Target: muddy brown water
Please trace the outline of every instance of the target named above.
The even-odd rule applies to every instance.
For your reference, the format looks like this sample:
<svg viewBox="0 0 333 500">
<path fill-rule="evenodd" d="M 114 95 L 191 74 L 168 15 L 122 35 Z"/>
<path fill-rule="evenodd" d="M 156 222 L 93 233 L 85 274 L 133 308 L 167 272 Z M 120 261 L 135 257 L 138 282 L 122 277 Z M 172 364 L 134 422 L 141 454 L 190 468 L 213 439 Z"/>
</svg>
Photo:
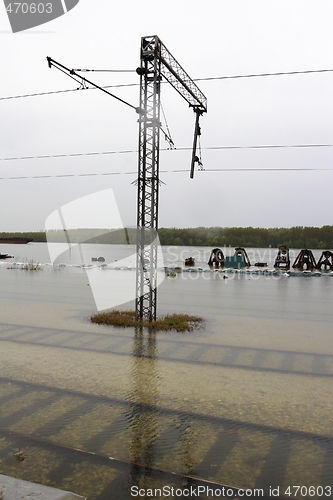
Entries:
<svg viewBox="0 0 333 500">
<path fill-rule="evenodd" d="M 208 485 L 217 489 L 227 485 L 235 488 L 262 489 L 269 497 L 269 491 L 278 488 L 281 498 L 293 486 L 303 486 L 293 498 L 330 498 L 333 485 L 333 405 L 332 386 L 333 372 L 332 303 L 333 277 L 293 278 L 238 275 L 223 281 L 218 274 L 184 275 L 165 279 L 158 291 L 158 313 L 181 312 L 201 315 L 205 320 L 204 328 L 191 333 L 161 332 L 154 334 L 131 329 L 110 328 L 89 323 L 88 316 L 96 311 L 93 294 L 83 269 L 77 267 L 45 268 L 41 271 L 10 270 L 3 263 L 0 267 L 0 360 L 0 466 L 3 474 L 71 490 L 92 500 L 108 500 L 131 498 L 131 486 L 144 489 L 170 487 L 181 489 Z M 21 260 L 34 258 L 40 262 L 48 262 L 46 244 L 31 244 L 20 248 Z M 172 248 L 168 254 L 170 262 L 180 262 L 196 249 Z M 96 256 L 107 254 L 106 246 L 93 246 Z M 19 463 L 13 455 L 19 451 L 24 451 L 25 460 Z M 132 301 L 122 307 L 134 307 Z"/>
</svg>

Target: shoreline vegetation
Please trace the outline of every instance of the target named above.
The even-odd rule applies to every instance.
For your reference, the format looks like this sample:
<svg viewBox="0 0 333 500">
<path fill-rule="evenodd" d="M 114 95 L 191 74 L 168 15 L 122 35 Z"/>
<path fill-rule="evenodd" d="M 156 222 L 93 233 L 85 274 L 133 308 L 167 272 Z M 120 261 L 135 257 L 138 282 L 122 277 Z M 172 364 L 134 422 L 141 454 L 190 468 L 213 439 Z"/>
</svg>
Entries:
<svg viewBox="0 0 333 500">
<path fill-rule="evenodd" d="M 30 262 L 16 263 L 12 263 L 6 268 L 10 270 L 15 269 L 19 269 L 29 271 L 38 271 L 43 270 L 44 266 L 40 263 L 33 260 L 28 261 Z"/>
<path fill-rule="evenodd" d="M 197 316 L 190 316 L 186 314 L 173 314 L 163 316 L 151 322 L 147 320 L 137 320 L 135 312 L 128 310 L 126 311 L 113 310 L 93 315 L 89 318 L 92 323 L 122 327 L 143 327 L 147 328 L 151 331 L 167 331 L 174 330 L 178 332 L 184 332 L 191 331 L 202 327 L 203 319 Z"/>
<path fill-rule="evenodd" d="M 333 248 L 333 226 L 313 227 L 296 226 L 289 228 L 260 228 L 248 227 L 244 228 L 238 227 L 229 228 L 215 227 L 179 228 L 160 228 L 158 232 L 161 245 L 174 246 L 198 246 L 221 247 L 229 246 L 233 247 L 276 248 L 283 244 L 291 248 L 302 248 L 327 250 Z M 44 242 L 49 241 L 66 243 L 67 239 L 72 243 L 123 244 L 136 244 L 136 230 L 133 228 L 113 230 L 99 228 L 97 229 L 74 229 L 66 231 L 67 235 L 62 230 L 45 232 L 6 232 L 0 233 L 0 237 L 6 238 L 19 237 L 32 238 L 34 242 Z"/>
</svg>

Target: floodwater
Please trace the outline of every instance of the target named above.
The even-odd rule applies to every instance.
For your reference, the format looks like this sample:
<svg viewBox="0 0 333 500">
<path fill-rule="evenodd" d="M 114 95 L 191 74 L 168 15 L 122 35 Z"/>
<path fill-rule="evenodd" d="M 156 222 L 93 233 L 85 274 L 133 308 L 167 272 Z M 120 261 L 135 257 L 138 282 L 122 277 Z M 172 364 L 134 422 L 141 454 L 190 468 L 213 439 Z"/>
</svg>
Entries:
<svg viewBox="0 0 333 500">
<path fill-rule="evenodd" d="M 39 271 L 8 269 L 10 262 L 0 262 L 0 469 L 4 474 L 69 490 L 93 500 L 134 499 L 140 487 L 140 498 L 163 498 L 163 488 L 174 487 L 178 498 L 188 498 L 191 486 L 193 498 L 219 498 L 224 485 L 230 486 L 229 497 L 244 498 L 237 488 L 257 490 L 255 496 L 299 498 L 331 498 L 333 485 L 333 334 L 333 278 L 328 274 L 318 277 L 297 277 L 230 274 L 226 280 L 221 273 L 183 273 L 164 279 L 158 290 L 158 314 L 181 312 L 202 316 L 205 321 L 202 329 L 189 333 L 163 332 L 159 333 L 94 325 L 87 318 L 96 311 L 93 291 L 85 269 L 74 266 L 103 255 L 109 263 L 121 257 L 120 246 L 82 245 L 83 250 L 63 257 L 63 266 L 45 266 Z M 15 255 L 15 261 L 50 263 L 46 244 L 33 243 L 28 245 L 1 245 L 1 252 Z M 205 267 L 211 249 L 172 247 L 163 249 L 165 263 L 179 265 L 192 254 L 199 265 Z M 251 261 L 265 261 L 271 269 L 276 253 L 274 249 L 248 250 Z M 107 276 L 124 276 L 134 270 L 104 270 Z M 12 455 L 22 450 L 26 459 L 20 463 Z M 133 300 L 121 308 L 133 308 Z M 133 248 L 125 250 L 133 256 Z"/>
</svg>

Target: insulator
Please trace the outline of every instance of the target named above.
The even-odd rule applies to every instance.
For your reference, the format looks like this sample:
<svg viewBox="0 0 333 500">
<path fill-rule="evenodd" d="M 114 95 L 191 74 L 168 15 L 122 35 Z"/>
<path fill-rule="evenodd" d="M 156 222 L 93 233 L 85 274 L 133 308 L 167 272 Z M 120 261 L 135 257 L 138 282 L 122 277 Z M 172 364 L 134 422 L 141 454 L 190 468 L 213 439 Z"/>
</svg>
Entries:
<svg viewBox="0 0 333 500">
<path fill-rule="evenodd" d="M 141 76 L 145 75 L 146 73 L 147 75 L 147 71 L 146 69 L 142 67 L 138 67 L 136 70 L 136 73 Z"/>
</svg>

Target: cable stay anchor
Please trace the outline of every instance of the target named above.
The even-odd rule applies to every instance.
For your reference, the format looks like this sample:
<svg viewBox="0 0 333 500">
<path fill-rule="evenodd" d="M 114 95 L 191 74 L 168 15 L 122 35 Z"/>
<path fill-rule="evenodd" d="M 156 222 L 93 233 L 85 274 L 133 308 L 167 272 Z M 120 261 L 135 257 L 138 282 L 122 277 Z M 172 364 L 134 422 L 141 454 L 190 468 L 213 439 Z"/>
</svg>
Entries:
<svg viewBox="0 0 333 500">
<path fill-rule="evenodd" d="M 176 148 L 172 139 L 170 135 L 166 132 L 164 130 L 161 126 L 160 129 L 164 136 L 165 141 L 168 143 L 169 147 L 166 149 L 171 150 L 175 150 Z"/>
<path fill-rule="evenodd" d="M 160 125 L 160 129 L 164 135 L 165 142 L 166 141 L 169 145 L 168 150 L 172 150 L 176 149 L 174 142 L 171 136 L 170 130 L 167 122 L 166 117 L 162 104 L 162 102 L 160 102 L 161 109 L 167 131 L 166 133 Z"/>
<path fill-rule="evenodd" d="M 80 88 L 79 86 L 78 90 L 84 90 L 89 89 L 89 88 L 85 80 L 83 79 L 81 79 Z"/>
<path fill-rule="evenodd" d="M 112 97 L 135 110 L 139 114 L 141 114 L 141 109 L 136 107 L 131 104 L 108 91 L 104 88 L 98 85 L 79 74 L 74 69 L 70 69 L 48 56 L 46 58 L 50 69 L 54 67 L 67 75 L 76 81 L 81 85 L 78 90 L 82 89 L 86 89 L 89 87 L 85 86 L 88 84 L 97 89 L 98 89 Z"/>
</svg>

